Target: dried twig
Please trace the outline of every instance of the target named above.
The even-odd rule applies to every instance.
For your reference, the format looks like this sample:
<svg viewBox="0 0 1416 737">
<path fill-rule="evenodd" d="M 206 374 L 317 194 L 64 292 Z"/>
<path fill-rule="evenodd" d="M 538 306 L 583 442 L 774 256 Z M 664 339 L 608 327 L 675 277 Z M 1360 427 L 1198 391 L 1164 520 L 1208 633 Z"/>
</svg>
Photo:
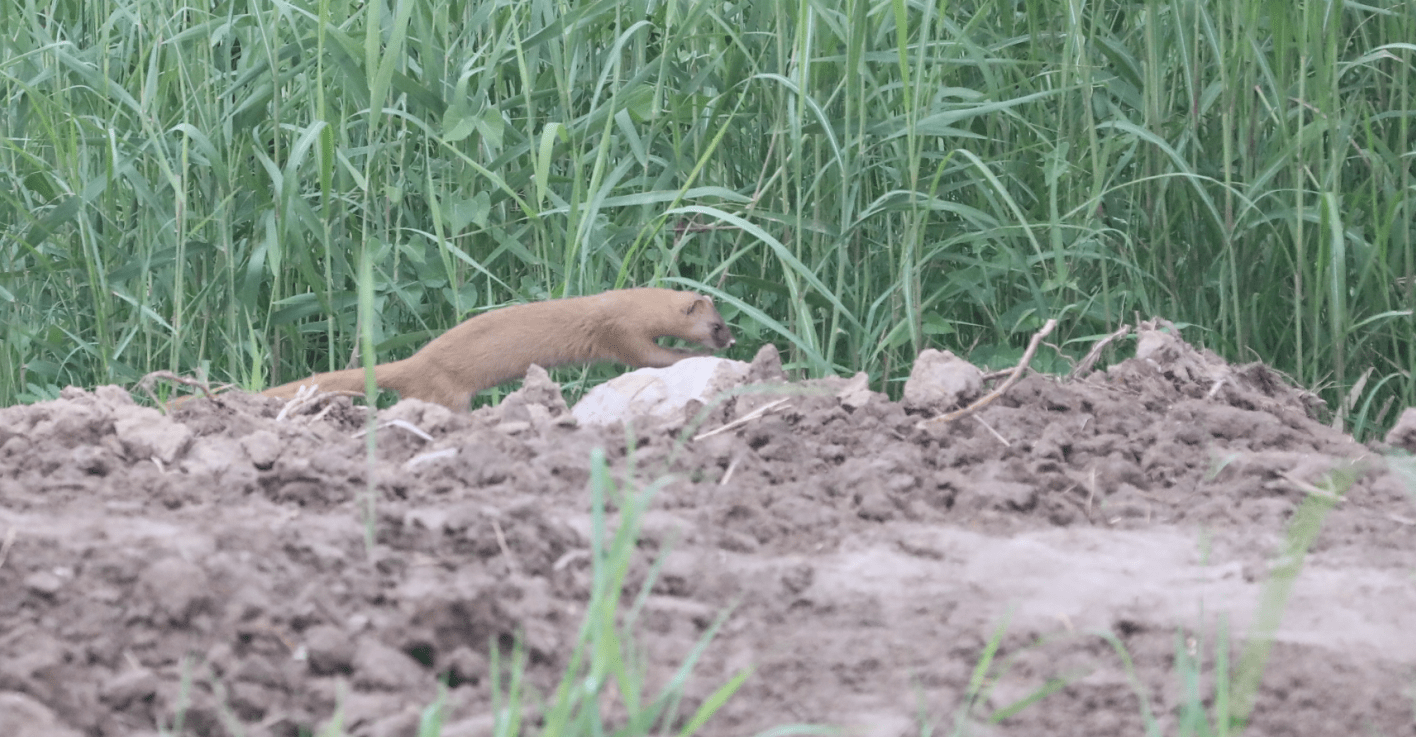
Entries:
<svg viewBox="0 0 1416 737">
<path fill-rule="evenodd" d="M 578 560 L 591 558 L 588 550 L 582 549 L 577 549 L 569 551 L 561 556 L 552 566 L 553 571 L 561 571 L 572 563 Z"/>
<path fill-rule="evenodd" d="M 344 390 L 323 392 L 319 390 L 317 384 L 301 385 L 297 390 L 295 397 L 291 398 L 276 416 L 276 422 L 284 421 L 294 414 L 302 412 L 307 408 L 340 396 L 360 397 L 365 395 L 361 392 L 357 392 Z"/>
<path fill-rule="evenodd" d="M 1094 365 L 1100 357 L 1103 350 L 1112 343 L 1129 334 L 1131 326 L 1122 326 L 1121 328 L 1097 341 L 1082 360 L 1070 374 L 1070 378 L 1080 378 L 1090 373 Z"/>
<path fill-rule="evenodd" d="M 1341 502 L 1343 498 L 1337 494 L 1329 490 L 1320 488 L 1297 477 L 1290 472 L 1285 472 L 1280 474 L 1281 478 L 1289 483 L 1295 488 L 1307 494 L 1327 499 L 1334 502 Z"/>
<path fill-rule="evenodd" d="M 403 469 L 408 470 L 427 462 L 454 457 L 458 454 L 458 449 L 454 447 L 441 449 L 420 454 L 411 458 L 403 464 Z"/>
<path fill-rule="evenodd" d="M 931 419 L 920 421 L 916 426 L 920 428 L 932 423 L 941 421 L 948 422 L 973 414 L 1002 395 L 1017 382 L 1030 363 L 1040 343 L 1056 327 L 1056 319 L 1049 319 L 1044 325 L 1032 338 L 1022 358 L 1004 383 L 988 394 L 964 408 Z"/>
<path fill-rule="evenodd" d="M 434 441 L 434 437 L 406 420 L 396 419 L 383 421 L 377 425 L 376 429 L 383 429 L 389 427 L 396 427 L 407 431 L 417 436 L 426 441 Z M 366 429 L 357 432 L 350 437 L 356 439 L 365 436 L 368 432 L 367 427 Z"/>
<path fill-rule="evenodd" d="M 215 394 L 230 389 L 232 385 L 227 384 L 220 387 L 214 392 L 207 381 L 180 376 L 170 371 L 161 370 L 148 373 L 136 384 L 136 389 L 143 391 L 158 407 L 164 406 L 160 403 L 152 390 L 157 381 L 163 380 L 200 389 L 207 399 L 215 399 Z M 175 399 L 168 407 L 168 409 L 174 408 L 182 402 L 193 398 L 189 396 Z"/>
<path fill-rule="evenodd" d="M 789 401 L 790 398 L 784 398 L 759 407 L 743 417 L 713 430 L 701 434 L 693 438 L 695 442 L 733 429 L 763 416 L 777 407 Z"/>
<path fill-rule="evenodd" d="M 518 567 L 516 561 L 510 550 L 501 526 L 494 517 L 490 520 L 500 550 L 503 556 L 506 560 L 509 568 L 514 572 Z"/>
<path fill-rule="evenodd" d="M 737 466 L 741 456 L 735 456 L 730 463 L 724 475 L 720 481 L 719 486 L 725 485 L 731 478 Z"/>
<path fill-rule="evenodd" d="M 0 566 L 2 566 L 8 557 L 9 552 L 13 545 L 17 534 L 17 526 L 12 525 L 7 531 L 3 542 L 0 546 Z"/>
<path fill-rule="evenodd" d="M 980 378 L 981 382 L 987 382 L 996 380 L 1000 378 L 1004 378 L 1012 373 L 1013 369 L 1004 369 L 982 374 Z"/>
<path fill-rule="evenodd" d="M 974 415 L 974 419 L 993 435 L 997 439 L 1006 447 L 1011 447 L 1011 443 L 978 415 Z"/>
</svg>

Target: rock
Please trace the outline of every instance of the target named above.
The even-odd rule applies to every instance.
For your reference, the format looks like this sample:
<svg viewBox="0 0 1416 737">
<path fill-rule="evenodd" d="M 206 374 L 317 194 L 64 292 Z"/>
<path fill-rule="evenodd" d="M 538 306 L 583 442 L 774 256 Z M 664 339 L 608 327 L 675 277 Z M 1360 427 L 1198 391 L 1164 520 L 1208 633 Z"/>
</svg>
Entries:
<svg viewBox="0 0 1416 737">
<path fill-rule="evenodd" d="M 369 737 L 401 737 L 418 733 L 421 714 L 421 710 L 412 704 L 404 707 L 402 711 L 386 716 L 370 724 L 364 731 Z"/>
<path fill-rule="evenodd" d="M 2 691 L 0 695 L 0 733 L 9 737 L 80 737 L 80 732 L 62 724 L 49 708 L 29 695 L 12 691 Z"/>
<path fill-rule="evenodd" d="M 56 572 L 41 570 L 27 576 L 22 583 L 29 590 L 47 597 L 51 597 L 59 591 L 66 583 L 65 579 Z"/>
<path fill-rule="evenodd" d="M 100 404 L 104 404 L 114 409 L 135 406 L 133 399 L 126 389 L 116 385 L 104 385 L 94 388 L 93 394 Z"/>
<path fill-rule="evenodd" d="M 244 451 L 236 441 L 223 437 L 204 438 L 199 442 L 195 443 L 180 466 L 187 474 L 202 476 L 215 480 L 222 478 L 233 466 L 244 463 Z"/>
<path fill-rule="evenodd" d="M 391 420 L 403 420 L 429 434 L 434 436 L 464 428 L 468 423 L 466 411 L 456 412 L 442 405 L 413 398 L 402 399 L 391 407 L 379 413 L 379 421 L 384 422 Z"/>
<path fill-rule="evenodd" d="M 486 714 L 462 720 L 445 726 L 441 733 L 441 737 L 491 737 L 495 732 L 495 719 L 493 714 Z"/>
<path fill-rule="evenodd" d="M 869 375 L 862 371 L 855 374 L 836 395 L 842 405 L 851 410 L 859 409 L 869 403 L 873 395 L 869 388 Z"/>
<path fill-rule="evenodd" d="M 137 459 L 155 458 L 166 464 L 172 463 L 186 448 L 193 437 L 187 426 L 173 421 L 150 408 L 131 406 L 115 411 L 114 431 L 125 452 L 131 457 Z"/>
<path fill-rule="evenodd" d="M 366 689 L 376 689 L 399 690 L 417 688 L 426 681 L 424 669 L 410 657 L 372 637 L 365 636 L 358 644 L 354 659 L 355 687 Z"/>
<path fill-rule="evenodd" d="M 1386 444 L 1402 448 L 1410 452 L 1416 453 L 1416 407 L 1411 407 L 1404 410 L 1396 423 L 1385 437 Z"/>
<path fill-rule="evenodd" d="M 890 520 L 895 516 L 896 508 L 889 496 L 884 490 L 877 488 L 863 491 L 857 504 L 857 515 L 863 519 L 882 522 Z"/>
<path fill-rule="evenodd" d="M 280 456 L 282 444 L 276 434 L 267 430 L 258 430 L 241 438 L 240 444 L 253 465 L 258 469 L 269 470 Z"/>
<path fill-rule="evenodd" d="M 538 365 L 533 364 L 528 368 L 522 387 L 508 395 L 494 410 L 502 425 L 519 428 L 523 422 L 526 428 L 534 428 L 541 430 L 570 416 L 570 411 L 557 384 L 551 380 L 546 370 Z M 504 428 L 503 432 L 515 433 Z"/>
<path fill-rule="evenodd" d="M 903 403 L 907 410 L 940 413 L 959 407 L 980 394 L 982 387 L 982 374 L 975 366 L 947 351 L 925 349 L 917 358 L 904 388 Z"/>
<path fill-rule="evenodd" d="M 1036 504 L 1037 494 L 1036 488 L 1030 484 L 994 479 L 970 484 L 958 494 L 956 507 L 973 512 L 988 509 L 1003 511 L 1017 511 L 1030 509 Z"/>
<path fill-rule="evenodd" d="M 158 615 L 164 615 L 169 623 L 183 626 L 187 625 L 193 615 L 210 607 L 211 603 L 211 588 L 207 574 L 201 567 L 177 557 L 169 557 L 150 566 L 140 575 L 140 585 L 145 589 L 144 596 L 155 602 Z"/>
<path fill-rule="evenodd" d="M 318 675 L 348 674 L 352 669 L 356 650 L 354 642 L 342 629 L 328 625 L 321 625 L 310 628 L 305 634 L 305 641 L 307 660 L 311 671 Z"/>
<path fill-rule="evenodd" d="M 480 683 L 489 673 L 489 664 L 486 656 L 464 645 L 456 648 L 446 659 L 443 670 L 453 686 L 465 682 L 475 684 Z"/>
<path fill-rule="evenodd" d="M 134 702 L 150 700 L 157 694 L 160 684 L 158 679 L 152 671 L 145 668 L 133 668 L 120 673 L 105 681 L 98 692 L 101 701 L 120 711 L 125 709 Z"/>
<path fill-rule="evenodd" d="M 105 447 L 86 445 L 74 448 L 70 455 L 71 462 L 75 468 L 89 475 L 101 477 L 107 476 L 116 464 L 116 456 Z"/>
<path fill-rule="evenodd" d="M 719 393 L 743 385 L 749 373 L 750 365 L 740 361 L 707 356 L 683 359 L 667 368 L 644 368 L 623 375 L 591 390 L 573 409 L 574 416 L 581 424 L 606 425 L 642 417 L 649 417 L 669 422 L 682 422 L 688 405 L 693 400 L 709 406 Z"/>
<path fill-rule="evenodd" d="M 750 365 L 746 380 L 748 384 L 786 382 L 788 378 L 782 367 L 779 350 L 774 344 L 765 343 L 758 351 Z"/>
</svg>

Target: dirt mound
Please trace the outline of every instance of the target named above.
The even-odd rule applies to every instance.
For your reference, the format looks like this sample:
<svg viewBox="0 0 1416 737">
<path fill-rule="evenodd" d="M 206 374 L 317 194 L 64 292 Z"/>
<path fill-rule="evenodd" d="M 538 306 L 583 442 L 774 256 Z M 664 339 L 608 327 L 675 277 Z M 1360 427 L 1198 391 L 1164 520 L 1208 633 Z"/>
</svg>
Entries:
<svg viewBox="0 0 1416 737">
<path fill-rule="evenodd" d="M 341 398 L 284 412 L 282 401 L 237 394 L 188 402 L 168 416 L 135 404 L 121 388 L 66 389 L 61 400 L 0 411 L 0 725 L 41 724 L 44 734 L 149 735 L 181 711 L 188 734 L 294 735 L 327 719 L 343 692 L 344 724 L 355 735 L 409 735 L 444 679 L 456 735 L 489 732 L 488 644 L 524 637 L 531 683 L 546 695 L 565 666 L 590 586 L 588 456 L 603 447 L 617 477 L 642 484 L 672 473 L 645 520 L 633 579 L 642 580 L 655 553 L 669 551 L 639 621 L 650 678 L 667 679 L 724 607 L 737 606 L 697 667 L 688 692 L 700 699 L 749 664 L 757 670 L 705 731 L 743 735 L 789 721 L 838 724 L 868 735 L 918 734 L 921 720 L 951 730 L 957 721 L 982 733 L 1139 734 L 1148 713 L 1169 733 L 1184 719 L 1187 691 L 1213 689 L 1218 653 L 1234 663 L 1264 609 L 1265 580 L 1289 563 L 1284 538 L 1305 498 L 1332 505 L 1276 627 L 1250 734 L 1410 733 L 1416 726 L 1409 690 L 1416 673 L 1416 530 L 1408 467 L 1308 418 L 1310 399 L 1261 366 L 1231 367 L 1147 324 L 1135 358 L 1076 381 L 1030 375 L 977 415 L 939 424 L 844 379 L 757 384 L 709 411 L 701 428 L 674 418 L 603 427 L 577 427 L 554 384 L 536 379 L 496 408 L 465 415 L 410 400 L 381 413 L 373 478 L 369 479 L 364 410 Z M 364 491 L 377 490 L 374 551 L 365 552 Z M 780 368 L 754 365 L 753 377 L 780 376 Z"/>
</svg>

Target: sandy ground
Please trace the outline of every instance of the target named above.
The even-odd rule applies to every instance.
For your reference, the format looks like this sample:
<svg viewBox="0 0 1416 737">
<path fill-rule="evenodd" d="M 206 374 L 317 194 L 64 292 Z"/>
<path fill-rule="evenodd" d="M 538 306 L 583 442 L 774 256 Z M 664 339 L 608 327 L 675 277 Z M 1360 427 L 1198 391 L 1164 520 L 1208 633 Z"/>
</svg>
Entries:
<svg viewBox="0 0 1416 737">
<path fill-rule="evenodd" d="M 967 728 L 973 734 L 1140 735 L 1148 711 L 1167 735 L 1180 731 L 1186 682 L 1180 661 L 1199 658 L 1201 694 L 1213 695 L 1217 637 L 1227 631 L 1231 667 L 1250 638 L 1271 572 L 1284 567 L 1286 530 L 1311 494 L 1339 494 L 1287 598 L 1248 733 L 1259 735 L 1411 735 L 1416 728 L 1416 504 L 1401 453 L 1363 445 L 1310 419 L 1304 397 L 1261 366 L 1230 367 L 1177 341 L 1162 341 L 1146 355 L 1072 381 L 1031 375 L 974 417 L 919 427 L 924 415 L 838 380 L 786 384 L 770 350 L 751 369 L 765 393 L 740 395 L 713 412 L 699 431 L 712 430 L 785 396 L 774 410 L 711 437 L 679 444 L 682 420 L 637 423 L 632 464 L 623 427 L 577 426 L 553 384 L 533 380 L 499 407 L 461 415 L 410 400 L 383 412 L 378 438 L 376 551 L 365 554 L 360 499 L 367 485 L 363 410 L 343 399 L 277 420 L 283 401 L 236 394 L 188 402 L 169 415 L 136 405 L 121 388 L 66 389 L 61 400 L 0 411 L 0 735 L 153 735 L 181 709 L 187 734 L 294 735 L 327 719 L 344 691 L 345 725 L 353 735 L 412 735 L 419 709 L 436 699 L 439 676 L 450 684 L 451 735 L 488 733 L 488 643 L 525 635 L 531 684 L 544 695 L 566 665 L 590 586 L 588 460 L 592 447 L 605 448 L 615 476 L 639 485 L 673 472 L 646 518 L 632 585 L 660 552 L 668 555 L 638 627 L 650 678 L 667 678 L 723 609 L 736 605 L 688 685 L 692 703 L 749 665 L 755 671 L 704 733 L 745 736 L 782 723 L 812 722 L 883 737 Z M 965 697 L 991 635 L 1007 628 L 973 705 Z M 1050 695 L 1004 719 L 1002 710 L 1051 683 Z"/>
</svg>

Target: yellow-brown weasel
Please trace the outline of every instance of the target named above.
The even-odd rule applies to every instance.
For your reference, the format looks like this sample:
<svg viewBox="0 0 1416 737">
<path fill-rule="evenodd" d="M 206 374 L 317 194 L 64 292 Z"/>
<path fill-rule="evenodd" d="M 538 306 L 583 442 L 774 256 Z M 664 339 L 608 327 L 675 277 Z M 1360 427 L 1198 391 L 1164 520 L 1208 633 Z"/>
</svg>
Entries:
<svg viewBox="0 0 1416 737">
<path fill-rule="evenodd" d="M 546 368 L 569 363 L 617 362 L 636 367 L 665 367 L 687 357 L 710 354 L 663 347 L 654 342 L 659 337 L 678 337 L 716 350 L 732 346 L 736 341 L 708 296 L 653 287 L 609 291 L 597 295 L 544 301 L 506 307 L 477 315 L 448 330 L 407 359 L 378 365 L 373 369 L 378 387 L 397 391 L 402 398 L 416 398 L 464 411 L 475 393 L 513 378 L 523 377 L 532 363 Z M 365 375 L 363 368 L 322 373 L 263 391 L 262 395 L 290 399 L 302 385 L 317 385 L 321 391 L 364 392 Z"/>
</svg>

